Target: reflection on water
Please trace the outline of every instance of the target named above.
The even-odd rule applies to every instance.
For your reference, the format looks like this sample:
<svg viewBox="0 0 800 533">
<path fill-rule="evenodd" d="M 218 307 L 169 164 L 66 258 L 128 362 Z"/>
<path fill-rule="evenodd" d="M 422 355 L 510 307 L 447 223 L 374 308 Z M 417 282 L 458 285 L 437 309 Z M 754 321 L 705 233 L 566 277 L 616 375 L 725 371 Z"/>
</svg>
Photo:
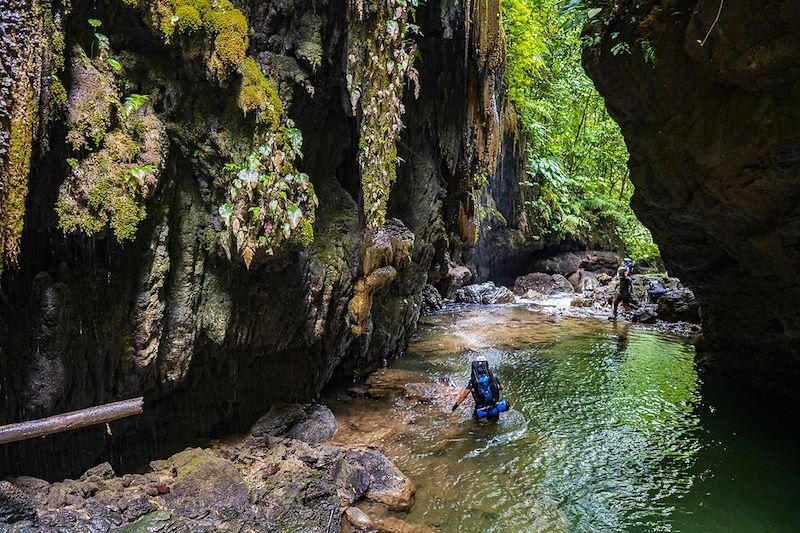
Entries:
<svg viewBox="0 0 800 533">
<path fill-rule="evenodd" d="M 693 365 L 694 348 L 678 339 L 656 332 L 630 328 L 629 324 L 552 317 L 533 313 L 525 306 L 500 306 L 470 309 L 426 318 L 407 356 L 393 363 L 393 367 L 420 372 L 420 381 L 433 379 L 452 383 L 452 394 L 427 405 L 411 406 L 405 400 L 358 400 L 372 403 L 368 418 L 349 424 L 338 438 L 358 440 L 371 433 L 380 447 L 418 484 L 417 503 L 407 519 L 451 531 L 795 531 L 800 524 L 799 514 L 784 497 L 750 506 L 749 514 L 728 506 L 721 500 L 743 492 L 758 497 L 759 490 L 727 481 L 733 471 L 771 468 L 774 461 L 782 461 L 785 470 L 765 479 L 796 495 L 797 463 L 787 446 L 784 451 L 773 434 L 760 442 L 778 455 L 760 454 L 761 461 L 738 452 L 736 465 L 724 463 L 731 445 L 729 433 L 717 427 L 721 420 L 734 419 L 742 413 L 701 400 L 700 381 Z M 478 353 L 485 355 L 504 384 L 513 408 L 495 425 L 478 425 L 470 419 L 468 406 L 454 415 L 448 411 L 457 393 L 469 377 L 469 361 Z M 333 404 L 336 413 L 364 413 L 364 405 Z M 763 433 L 764 426 L 750 430 Z"/>
</svg>

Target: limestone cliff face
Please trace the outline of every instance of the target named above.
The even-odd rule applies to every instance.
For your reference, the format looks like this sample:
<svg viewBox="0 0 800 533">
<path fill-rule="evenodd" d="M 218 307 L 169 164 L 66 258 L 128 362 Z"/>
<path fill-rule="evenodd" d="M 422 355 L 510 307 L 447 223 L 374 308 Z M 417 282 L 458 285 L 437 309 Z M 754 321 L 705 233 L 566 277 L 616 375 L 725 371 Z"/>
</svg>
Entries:
<svg viewBox="0 0 800 533">
<path fill-rule="evenodd" d="M 653 233 L 669 270 L 693 288 L 701 304 L 705 335 L 703 359 L 718 371 L 794 394 L 800 378 L 800 316 L 796 310 L 800 289 L 794 281 L 800 262 L 800 188 L 797 181 L 800 174 L 800 106 L 800 26 L 796 16 L 800 2 L 787 0 L 765 2 L 750 0 L 724 3 L 718 22 L 713 25 L 720 3 L 683 0 L 659 1 L 613 11 L 596 44 L 584 53 L 584 63 L 616 120 L 620 123 L 631 154 L 630 169 L 636 192 L 632 207 Z M 617 47 L 621 43 L 627 43 L 630 54 Z M 654 50 L 647 61 L 642 50 Z M 713 26 L 704 45 L 700 44 Z"/>
<path fill-rule="evenodd" d="M 301 170 L 309 175 L 318 198 L 312 245 L 257 260 L 249 270 L 241 261 L 229 260 L 214 243 L 220 229 L 214 175 L 254 123 L 237 105 L 235 83 L 219 86 L 208 75 L 197 50 L 184 46 L 181 53 L 155 35 L 151 18 L 121 2 L 98 2 L 96 7 L 75 3 L 63 26 L 66 46 L 55 50 L 68 67 L 63 76 L 71 114 L 63 113 L 38 133 L 26 130 L 31 169 L 18 267 L 5 270 L 0 317 L 0 423 L 39 417 L 142 394 L 146 403 L 145 415 L 112 424 L 113 437 L 99 427 L 5 448 L 0 453 L 0 471 L 66 475 L 95 463 L 102 454 L 128 466 L 186 444 L 191 437 L 244 426 L 273 402 L 313 399 L 334 375 L 351 379 L 404 350 L 421 311 L 421 291 L 441 250 L 459 250 L 475 241 L 484 180 L 495 184 L 501 152 L 507 166 L 516 167 L 502 141 L 512 135 L 501 118 L 502 38 L 497 17 L 499 3 L 432 1 L 417 9 L 420 97 L 409 91 L 398 154 L 401 159 L 386 218 L 413 248 L 393 259 L 394 278 L 375 290 L 364 335 L 353 335 L 346 313 L 364 262 L 364 221 L 358 162 L 359 130 L 347 92 L 348 2 L 340 1 L 249 2 L 237 4 L 249 19 L 249 55 L 274 82 L 287 113 L 304 135 Z M 146 212 L 132 239 L 120 243 L 110 230 L 91 237 L 61 231 L 56 209 L 67 175 L 88 176 L 86 166 L 78 169 L 65 139 L 76 116 L 74 102 L 105 83 L 119 88 L 119 99 L 130 93 L 150 95 L 141 113 L 154 125 L 133 128 L 147 139 L 157 139 L 157 181 L 148 176 Z M 105 64 L 104 51 L 91 53 L 87 18 L 101 19 L 114 56 L 124 67 L 117 73 Z M 62 14 L 44 2 L 37 11 L 13 16 L 40 20 L 25 27 L 39 38 Z M 107 129 L 126 127 L 105 113 L 105 96 L 90 99 L 100 114 L 86 118 L 86 131 L 105 119 Z M 98 180 L 125 154 L 98 152 Z M 20 38 L 10 43 L 11 58 L 28 51 Z M 49 92 L 39 90 L 30 100 L 50 101 Z M 51 452 L 64 459 L 61 465 L 45 460 Z M 19 66 L 5 64 L 6 71 L 19 78 Z M 43 123 L 43 110 L 33 118 Z"/>
</svg>

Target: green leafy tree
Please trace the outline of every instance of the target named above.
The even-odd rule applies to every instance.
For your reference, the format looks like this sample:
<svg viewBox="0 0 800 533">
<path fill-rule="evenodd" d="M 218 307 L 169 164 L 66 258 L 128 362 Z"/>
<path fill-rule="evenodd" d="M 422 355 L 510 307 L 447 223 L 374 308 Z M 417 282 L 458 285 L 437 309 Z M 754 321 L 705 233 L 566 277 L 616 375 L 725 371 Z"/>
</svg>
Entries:
<svg viewBox="0 0 800 533">
<path fill-rule="evenodd" d="M 526 208 L 531 222 L 532 239 L 542 239 L 550 236 L 584 239 L 592 237 L 611 243 L 622 241 L 627 254 L 646 260 L 658 258 L 658 250 L 649 232 L 638 220 L 629 205 L 633 190 L 627 166 L 629 156 L 619 127 L 607 113 L 604 102 L 581 66 L 581 47 L 592 43 L 592 35 L 581 36 L 581 27 L 587 22 L 601 19 L 604 12 L 611 4 L 603 1 L 501 0 L 504 29 L 508 45 L 507 69 L 505 77 L 509 98 L 518 112 L 528 140 L 527 176 L 522 185 L 526 187 Z M 642 44 L 653 66 L 657 59 L 653 43 Z"/>
</svg>

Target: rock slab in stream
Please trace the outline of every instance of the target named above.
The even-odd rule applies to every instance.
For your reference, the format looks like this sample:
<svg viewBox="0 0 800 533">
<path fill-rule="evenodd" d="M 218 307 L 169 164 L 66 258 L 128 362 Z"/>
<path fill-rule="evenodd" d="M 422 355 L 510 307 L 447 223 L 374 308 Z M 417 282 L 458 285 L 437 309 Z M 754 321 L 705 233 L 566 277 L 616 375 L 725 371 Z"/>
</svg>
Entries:
<svg viewBox="0 0 800 533">
<path fill-rule="evenodd" d="M 508 288 L 501 286 L 496 286 L 493 282 L 489 281 L 481 284 L 470 285 L 462 288 L 457 291 L 455 297 L 456 301 L 462 303 L 485 304 L 485 305 L 505 303 L 511 303 L 515 301 L 514 295 Z"/>
</svg>

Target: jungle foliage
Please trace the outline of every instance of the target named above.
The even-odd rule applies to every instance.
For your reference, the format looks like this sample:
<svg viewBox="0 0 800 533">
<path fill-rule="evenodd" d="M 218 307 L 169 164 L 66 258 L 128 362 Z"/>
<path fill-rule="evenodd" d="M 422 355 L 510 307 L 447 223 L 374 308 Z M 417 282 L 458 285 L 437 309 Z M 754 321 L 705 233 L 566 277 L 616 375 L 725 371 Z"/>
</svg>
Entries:
<svg viewBox="0 0 800 533">
<path fill-rule="evenodd" d="M 627 168 L 628 152 L 618 126 L 607 113 L 604 102 L 581 67 L 581 48 L 591 43 L 592 36 L 581 37 L 583 22 L 601 15 L 602 8 L 571 0 L 502 0 L 503 23 L 508 45 L 506 80 L 509 97 L 519 114 L 528 140 L 527 153 L 526 205 L 534 240 L 550 236 L 612 241 L 619 239 L 623 242 L 626 254 L 645 260 L 658 257 L 659 252 L 649 232 L 637 219 L 629 205 L 633 189 Z"/>
</svg>

